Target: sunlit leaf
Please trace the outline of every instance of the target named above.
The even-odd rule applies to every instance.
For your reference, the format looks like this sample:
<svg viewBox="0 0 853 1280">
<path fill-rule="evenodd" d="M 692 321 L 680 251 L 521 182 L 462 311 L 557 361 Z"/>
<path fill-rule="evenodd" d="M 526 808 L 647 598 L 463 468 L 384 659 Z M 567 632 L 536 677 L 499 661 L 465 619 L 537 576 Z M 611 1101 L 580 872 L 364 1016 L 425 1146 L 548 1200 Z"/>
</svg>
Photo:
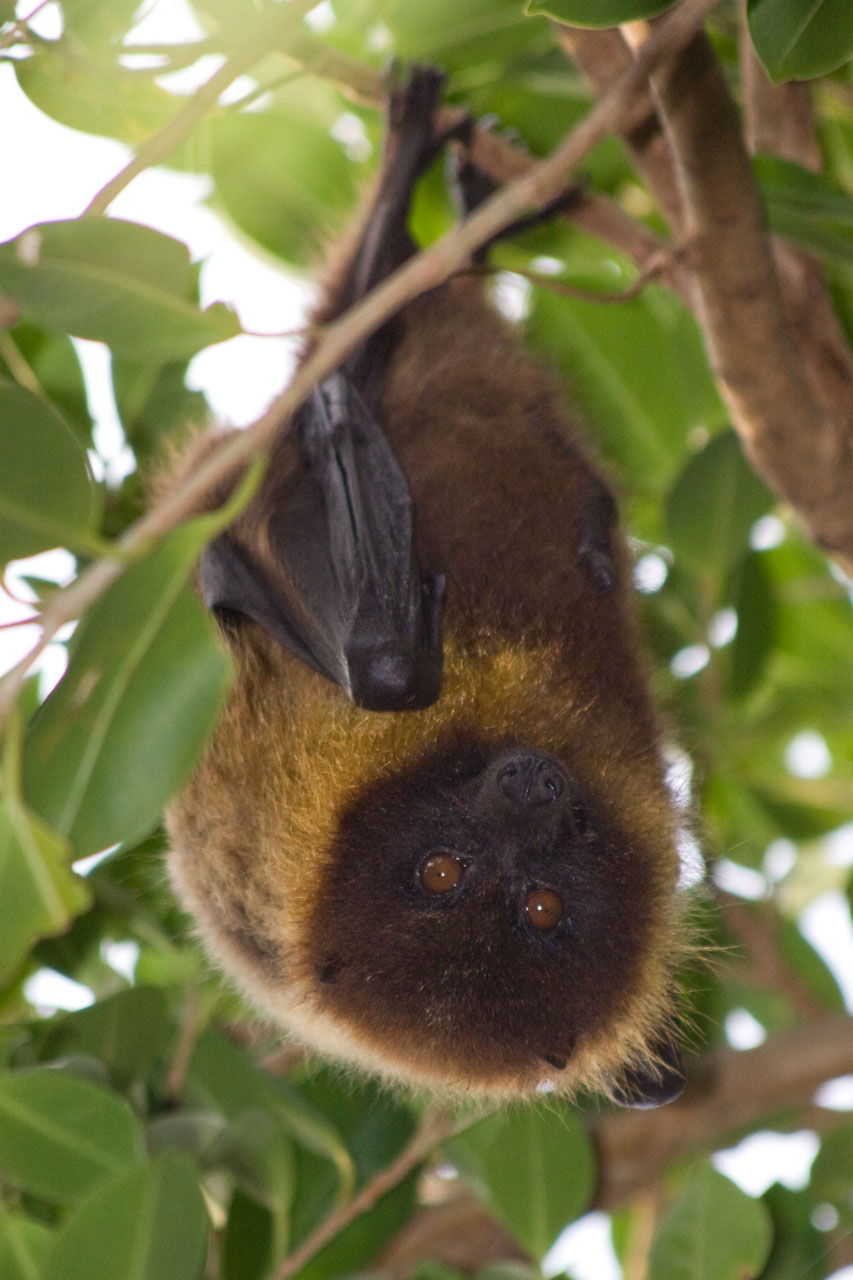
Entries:
<svg viewBox="0 0 853 1280">
<path fill-rule="evenodd" d="M 66 47 L 60 54 L 46 44 L 37 47 L 31 57 L 14 62 L 15 72 L 21 89 L 38 109 L 59 123 L 86 133 L 101 135 L 137 145 L 162 128 L 181 106 L 181 101 L 148 79 L 141 80 L 139 76 L 117 64 L 93 63 L 86 58 L 70 56 Z M 121 162 L 117 155 L 117 170 Z"/>
<path fill-rule="evenodd" d="M 190 296 L 192 281 L 188 251 L 180 242 L 140 224 L 90 214 L 79 219 L 39 224 L 0 246 L 0 288 L 20 304 L 24 317 L 51 328 L 107 343 L 115 353 L 140 362 L 169 362 L 188 357 L 205 346 L 230 338 L 241 330 L 235 315 L 221 303 L 201 311 Z"/>
</svg>

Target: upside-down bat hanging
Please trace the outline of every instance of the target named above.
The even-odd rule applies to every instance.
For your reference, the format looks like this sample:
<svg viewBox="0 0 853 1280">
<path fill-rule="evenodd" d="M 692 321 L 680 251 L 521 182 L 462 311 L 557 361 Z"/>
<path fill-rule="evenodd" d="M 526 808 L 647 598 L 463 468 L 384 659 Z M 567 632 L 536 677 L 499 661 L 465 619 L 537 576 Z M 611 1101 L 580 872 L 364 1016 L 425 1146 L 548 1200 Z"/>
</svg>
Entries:
<svg viewBox="0 0 853 1280">
<path fill-rule="evenodd" d="M 266 477 L 245 512 L 206 550 L 199 569 L 200 588 L 237 658 L 237 683 L 205 757 L 168 816 L 173 880 L 212 954 L 261 1008 L 306 1044 L 395 1081 L 497 1097 L 526 1095 L 549 1081 L 558 1092 L 598 1087 L 623 1104 L 655 1105 L 677 1096 L 683 1085 L 674 1021 L 674 972 L 684 950 L 673 808 L 659 753 L 661 730 L 649 699 L 630 606 L 630 569 L 610 495 L 577 446 L 557 396 L 470 273 L 456 277 L 406 306 L 321 383 L 275 440 Z M 414 184 L 448 140 L 432 133 L 442 77 L 417 68 L 391 100 L 389 135 L 379 184 L 357 246 L 328 290 L 320 321 L 339 315 L 416 251 L 406 225 Z M 458 183 L 468 209 L 484 195 L 484 176 L 463 162 Z"/>
</svg>

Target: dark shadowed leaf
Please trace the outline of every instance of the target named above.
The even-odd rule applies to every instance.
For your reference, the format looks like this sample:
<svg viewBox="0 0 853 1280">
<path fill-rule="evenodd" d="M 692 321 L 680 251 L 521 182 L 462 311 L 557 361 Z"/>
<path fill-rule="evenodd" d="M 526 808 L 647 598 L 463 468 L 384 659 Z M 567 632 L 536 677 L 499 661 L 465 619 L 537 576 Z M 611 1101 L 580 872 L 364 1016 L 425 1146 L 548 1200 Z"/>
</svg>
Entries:
<svg viewBox="0 0 853 1280">
<path fill-rule="evenodd" d="M 824 1136 L 811 1170 L 810 1191 L 817 1200 L 828 1202 L 836 1208 L 848 1230 L 853 1228 L 853 1179 L 850 1174 L 853 1169 L 853 1122 L 843 1124 Z"/>
<path fill-rule="evenodd" d="M 88 1081 L 48 1069 L 22 1070 L 0 1076 L 0 1169 L 9 1182 L 44 1199 L 64 1204 L 73 1203 L 108 1176 L 137 1167 L 143 1157 L 141 1128 L 124 1100 Z"/>
<path fill-rule="evenodd" d="M 822 1280 L 825 1275 L 826 1240 L 811 1222 L 813 1205 L 810 1199 L 779 1184 L 775 1184 L 761 1197 L 773 1219 L 773 1244 L 765 1266 L 760 1275 L 760 1280 Z"/>
<path fill-rule="evenodd" d="M 774 497 L 745 461 L 735 431 L 727 430 L 714 437 L 703 449 L 689 460 L 668 496 L 665 514 L 667 527 L 676 555 L 684 555 L 704 576 L 719 583 L 747 549 L 750 530 L 755 521 L 773 505 Z"/>
<path fill-rule="evenodd" d="M 748 1196 L 708 1164 L 696 1168 L 689 1178 L 682 1194 L 664 1218 L 652 1244 L 649 1272 L 658 1280 L 749 1280 L 759 1274 L 769 1253 L 772 1229 L 769 1212 L 764 1204 Z"/>
<path fill-rule="evenodd" d="M 754 168 L 761 187 L 771 228 L 776 232 L 821 255 L 826 259 L 848 267 L 853 263 L 853 198 L 823 176 L 777 156 L 761 155 L 754 159 Z"/>
<path fill-rule="evenodd" d="M 23 558 L 57 546 L 78 547 L 92 531 L 97 509 L 95 490 L 84 449 L 72 429 L 57 410 L 33 393 L 12 383 L 0 381 L 0 564 L 14 558 Z"/>
<path fill-rule="evenodd" d="M 35 809 L 71 840 L 78 857 L 145 834 L 189 773 L 216 718 L 228 684 L 230 665 L 202 606 L 187 582 L 190 569 L 213 526 L 209 520 L 200 520 L 173 532 L 146 558 L 131 567 L 87 614 L 74 636 L 68 673 L 37 714 L 24 748 L 24 793 Z"/>
<path fill-rule="evenodd" d="M 546 1108 L 533 1106 L 514 1112 L 498 1112 L 470 1127 L 449 1145 L 449 1154 L 478 1195 L 484 1200 L 533 1258 L 540 1262 L 563 1229 L 587 1207 L 594 1188 L 594 1161 L 591 1146 L 577 1114 L 567 1107 L 556 1105 Z"/>
<path fill-rule="evenodd" d="M 172 1154 L 159 1157 L 148 1166 L 115 1176 L 95 1190 L 70 1217 L 57 1236 L 43 1272 L 43 1280 L 196 1280 L 201 1275 L 206 1249 L 208 1220 L 195 1169 L 185 1157 Z"/>
<path fill-rule="evenodd" d="M 730 688 L 733 697 L 740 698 L 749 693 L 759 682 L 776 641 L 777 633 L 777 616 L 776 599 L 772 583 L 765 571 L 761 553 L 751 552 L 745 556 L 741 569 L 734 606 L 737 614 L 737 631 L 730 649 Z"/>
</svg>

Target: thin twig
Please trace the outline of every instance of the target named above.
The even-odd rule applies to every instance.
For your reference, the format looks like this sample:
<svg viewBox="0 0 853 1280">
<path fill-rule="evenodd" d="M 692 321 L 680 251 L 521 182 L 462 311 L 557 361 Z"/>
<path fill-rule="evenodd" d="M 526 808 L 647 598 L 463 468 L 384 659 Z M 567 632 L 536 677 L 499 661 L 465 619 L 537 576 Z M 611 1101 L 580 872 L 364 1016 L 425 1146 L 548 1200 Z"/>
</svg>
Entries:
<svg viewBox="0 0 853 1280">
<path fill-rule="evenodd" d="M 641 91 L 653 66 L 687 44 L 718 0 L 685 0 L 663 20 L 634 62 L 550 157 L 534 165 L 528 172 L 484 202 L 464 223 L 426 250 L 412 258 L 338 320 L 329 325 L 313 352 L 297 371 L 290 384 L 251 428 L 225 439 L 183 483 L 130 527 L 116 543 L 116 556 L 94 561 L 78 579 L 54 597 L 43 616 L 44 631 L 38 643 L 0 682 L 0 727 L 13 704 L 31 665 L 63 624 L 81 615 L 120 576 L 129 559 L 191 515 L 207 493 L 255 453 L 260 452 L 318 382 L 339 366 L 348 353 L 407 302 L 441 283 L 470 260 L 475 251 L 526 212 L 543 206 L 567 187 L 571 173 L 595 145 L 614 130 L 636 93 Z"/>
<path fill-rule="evenodd" d="M 27 42 L 34 38 L 36 34 L 29 30 L 29 23 L 45 8 L 55 0 L 41 0 L 34 9 L 25 17 L 11 21 L 9 31 L 5 34 L 0 36 L 0 49 L 11 47 L 19 41 Z"/>
<path fill-rule="evenodd" d="M 654 260 L 650 261 L 645 270 L 626 288 L 616 291 L 598 291 L 579 287 L 538 271 L 514 266 L 505 269 L 534 285 L 558 296 L 598 304 L 624 303 L 638 297 L 648 284 L 662 275 L 678 255 L 678 250 L 662 250 Z M 505 268 L 478 263 L 458 274 L 492 276 L 502 274 Z"/>
<path fill-rule="evenodd" d="M 290 4 L 275 11 L 275 22 L 261 24 L 244 46 L 228 57 L 207 82 L 200 87 L 163 128 L 146 140 L 125 167 L 100 190 L 85 209 L 84 214 L 103 213 L 117 196 L 143 171 L 161 162 L 180 144 L 215 106 L 224 90 L 279 44 L 285 45 L 289 33 L 297 28 L 302 18 L 314 5 L 311 0 L 291 0 Z"/>
<path fill-rule="evenodd" d="M 440 1106 L 428 1111 L 409 1143 L 390 1165 L 383 1169 L 366 1183 L 349 1201 L 333 1212 L 284 1260 L 274 1274 L 274 1280 L 288 1280 L 297 1274 L 308 1261 L 358 1217 L 371 1210 L 380 1199 L 400 1183 L 422 1163 L 441 1142 L 452 1135 L 455 1127 L 452 1115 L 446 1107 Z"/>
</svg>

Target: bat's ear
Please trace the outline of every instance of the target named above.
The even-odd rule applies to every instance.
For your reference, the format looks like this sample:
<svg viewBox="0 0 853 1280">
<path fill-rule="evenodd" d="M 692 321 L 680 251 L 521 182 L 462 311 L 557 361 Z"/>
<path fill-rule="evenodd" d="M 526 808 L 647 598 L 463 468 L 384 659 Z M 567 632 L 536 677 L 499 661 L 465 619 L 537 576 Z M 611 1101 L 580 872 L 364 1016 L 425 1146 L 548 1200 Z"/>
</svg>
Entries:
<svg viewBox="0 0 853 1280">
<path fill-rule="evenodd" d="M 652 1109 L 676 1100 L 683 1093 L 686 1082 L 680 1051 L 673 1039 L 667 1039 L 655 1047 L 654 1058 L 647 1064 L 630 1069 L 610 1090 L 611 1099 L 621 1106 L 636 1109 Z"/>
</svg>

